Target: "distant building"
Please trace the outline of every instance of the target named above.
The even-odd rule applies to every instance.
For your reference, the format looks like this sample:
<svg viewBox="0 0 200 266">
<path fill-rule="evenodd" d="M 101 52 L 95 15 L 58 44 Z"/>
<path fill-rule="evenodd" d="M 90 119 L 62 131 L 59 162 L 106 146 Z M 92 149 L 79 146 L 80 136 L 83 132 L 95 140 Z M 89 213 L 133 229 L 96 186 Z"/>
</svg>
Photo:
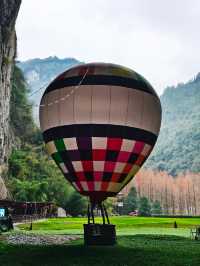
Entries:
<svg viewBox="0 0 200 266">
<path fill-rule="evenodd" d="M 63 208 L 59 207 L 58 206 L 57 213 L 57 217 L 66 217 L 66 212 Z"/>
</svg>

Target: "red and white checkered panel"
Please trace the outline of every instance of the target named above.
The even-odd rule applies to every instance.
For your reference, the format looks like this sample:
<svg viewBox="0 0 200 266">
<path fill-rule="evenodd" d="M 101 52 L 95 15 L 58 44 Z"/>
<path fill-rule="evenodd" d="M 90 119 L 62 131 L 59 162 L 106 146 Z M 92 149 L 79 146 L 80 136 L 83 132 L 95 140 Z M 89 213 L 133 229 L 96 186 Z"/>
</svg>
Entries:
<svg viewBox="0 0 200 266">
<path fill-rule="evenodd" d="M 136 169 L 138 170 L 146 159 L 152 149 L 151 145 L 138 141 L 128 139 L 103 137 L 80 137 L 66 138 L 57 141 L 54 146 L 51 142 L 47 143 L 47 147 L 51 154 L 59 153 L 59 157 L 62 162 L 57 161 L 63 173 L 76 189 L 81 193 L 89 195 L 90 192 L 100 191 L 102 192 L 115 193 L 119 192 L 122 186 L 126 183 L 126 179 L 132 177 L 135 173 Z M 64 145 L 60 145 L 62 141 Z M 56 160 L 56 157 L 52 157 Z"/>
</svg>

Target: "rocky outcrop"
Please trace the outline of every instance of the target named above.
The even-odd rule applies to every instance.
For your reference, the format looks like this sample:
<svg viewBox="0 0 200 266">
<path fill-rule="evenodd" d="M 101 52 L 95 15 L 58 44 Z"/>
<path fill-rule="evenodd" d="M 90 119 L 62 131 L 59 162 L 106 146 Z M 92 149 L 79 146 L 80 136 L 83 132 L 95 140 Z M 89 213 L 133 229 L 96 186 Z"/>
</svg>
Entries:
<svg viewBox="0 0 200 266">
<path fill-rule="evenodd" d="M 7 189 L 4 182 L 3 178 L 0 177 L 0 199 L 5 199 L 9 197 Z"/>
<path fill-rule="evenodd" d="M 1 0 L 0 3 L 0 176 L 6 164 L 8 156 L 11 146 L 10 136 L 9 121 L 10 99 L 11 84 L 11 80 L 13 64 L 16 53 L 16 44 L 15 23 L 21 2 L 21 0 Z"/>
</svg>

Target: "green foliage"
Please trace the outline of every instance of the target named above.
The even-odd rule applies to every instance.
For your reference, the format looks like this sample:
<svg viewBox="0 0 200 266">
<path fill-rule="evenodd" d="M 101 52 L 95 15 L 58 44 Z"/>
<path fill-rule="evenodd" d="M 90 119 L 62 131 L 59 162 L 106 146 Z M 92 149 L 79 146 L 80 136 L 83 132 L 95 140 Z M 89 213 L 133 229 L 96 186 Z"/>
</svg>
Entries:
<svg viewBox="0 0 200 266">
<path fill-rule="evenodd" d="M 151 206 L 147 198 L 145 197 L 141 197 L 139 203 L 139 207 L 138 212 L 140 216 L 150 216 L 151 214 Z"/>
<path fill-rule="evenodd" d="M 141 216 L 151 216 L 152 213 L 156 215 L 157 213 L 157 215 L 162 213 L 162 209 L 159 202 L 157 201 L 153 202 L 151 208 L 151 204 L 147 198 L 145 197 L 138 198 L 136 188 L 134 187 L 132 187 L 129 192 L 129 193 L 123 200 L 123 207 L 121 213 L 125 215 L 127 215 L 132 212 L 136 211 L 138 208 L 138 214 Z"/>
<path fill-rule="evenodd" d="M 8 173 L 7 184 L 15 200 L 22 201 L 26 201 L 53 202 L 58 205 L 64 208 L 70 214 L 74 216 L 81 215 L 85 215 L 87 208 L 87 199 L 76 192 L 74 190 L 70 184 L 66 180 L 61 172 L 58 168 L 56 164 L 48 157 L 42 147 L 43 146 L 35 147 L 27 145 L 22 149 L 13 151 L 9 159 L 9 169 Z"/>
<path fill-rule="evenodd" d="M 125 197 L 123 201 L 123 205 L 122 214 L 129 214 L 131 212 L 135 211 L 137 208 L 138 203 L 137 196 L 137 192 L 135 188 L 136 187 L 132 187 L 130 190 L 129 194 Z"/>
<path fill-rule="evenodd" d="M 86 214 L 87 210 L 87 206 L 88 202 L 86 197 L 81 196 L 78 192 L 74 191 L 70 196 L 68 201 L 67 202 L 66 207 L 65 207 L 67 212 L 73 216 L 84 215 Z"/>
<path fill-rule="evenodd" d="M 44 181 L 30 180 L 22 180 L 15 178 L 13 178 L 10 184 L 10 186 L 11 184 L 13 189 L 12 193 L 18 201 L 30 201 L 35 202 L 35 201 L 39 202 L 43 202 L 47 200 L 47 197 L 45 192 L 47 188 L 48 184 L 48 183 Z"/>
<path fill-rule="evenodd" d="M 104 204 L 109 215 L 112 215 L 114 213 L 115 209 L 116 202 L 116 198 L 107 198 L 104 202 Z"/>
<path fill-rule="evenodd" d="M 163 110 L 162 125 L 159 137 L 156 146 L 146 164 L 147 168 L 157 169 L 162 171 L 166 171 L 170 174 L 175 176 L 179 173 L 188 171 L 195 172 L 200 172 L 200 158 L 199 154 L 200 148 L 200 115 L 199 117 L 200 109 L 200 75 L 199 73 L 195 79 L 185 84 L 180 84 L 176 87 L 169 87 L 166 89 L 161 97 L 162 108 Z"/>
<path fill-rule="evenodd" d="M 53 161 L 49 159 L 42 147 L 43 146 L 35 147 L 27 145 L 19 150 L 13 150 L 8 163 L 8 173 L 7 184 L 15 200 L 24 201 L 47 201 L 54 202 L 60 206 L 65 207 L 69 197 L 73 190 L 71 186 L 67 182 L 58 168 Z"/>
<path fill-rule="evenodd" d="M 151 209 L 152 215 L 161 215 L 162 213 L 162 208 L 159 201 L 156 200 L 156 201 L 152 203 L 152 208 Z"/>
<path fill-rule="evenodd" d="M 12 60 L 8 57 L 4 56 L 3 59 L 2 65 L 8 65 L 12 63 Z"/>
<path fill-rule="evenodd" d="M 12 84 L 11 98 L 10 107 L 10 122 L 12 130 L 14 134 L 14 137 L 20 139 L 20 142 L 23 144 L 27 142 L 30 143 L 34 143 L 38 142 L 38 137 L 39 131 L 35 125 L 32 116 L 32 106 L 29 102 L 27 98 L 27 94 L 28 92 L 26 84 L 23 75 L 21 71 L 18 67 L 15 66 L 14 68 Z"/>
</svg>

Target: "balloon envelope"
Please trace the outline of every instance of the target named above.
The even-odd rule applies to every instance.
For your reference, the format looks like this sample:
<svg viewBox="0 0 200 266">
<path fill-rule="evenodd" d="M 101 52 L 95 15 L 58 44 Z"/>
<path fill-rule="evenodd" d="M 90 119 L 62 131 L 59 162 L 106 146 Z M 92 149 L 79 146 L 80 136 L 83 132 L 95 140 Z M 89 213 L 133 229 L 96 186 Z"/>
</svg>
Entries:
<svg viewBox="0 0 200 266">
<path fill-rule="evenodd" d="M 100 202 L 109 196 L 115 196 L 134 176 L 143 164 L 151 152 L 156 141 L 160 129 L 161 119 L 161 107 L 159 98 L 150 84 L 141 76 L 132 70 L 118 65 L 102 63 L 93 63 L 76 66 L 59 75 L 47 88 L 42 98 L 40 106 L 40 122 L 43 136 L 48 152 L 53 158 L 63 173 L 66 178 L 74 187 L 79 192 L 90 197 L 92 201 Z"/>
</svg>

